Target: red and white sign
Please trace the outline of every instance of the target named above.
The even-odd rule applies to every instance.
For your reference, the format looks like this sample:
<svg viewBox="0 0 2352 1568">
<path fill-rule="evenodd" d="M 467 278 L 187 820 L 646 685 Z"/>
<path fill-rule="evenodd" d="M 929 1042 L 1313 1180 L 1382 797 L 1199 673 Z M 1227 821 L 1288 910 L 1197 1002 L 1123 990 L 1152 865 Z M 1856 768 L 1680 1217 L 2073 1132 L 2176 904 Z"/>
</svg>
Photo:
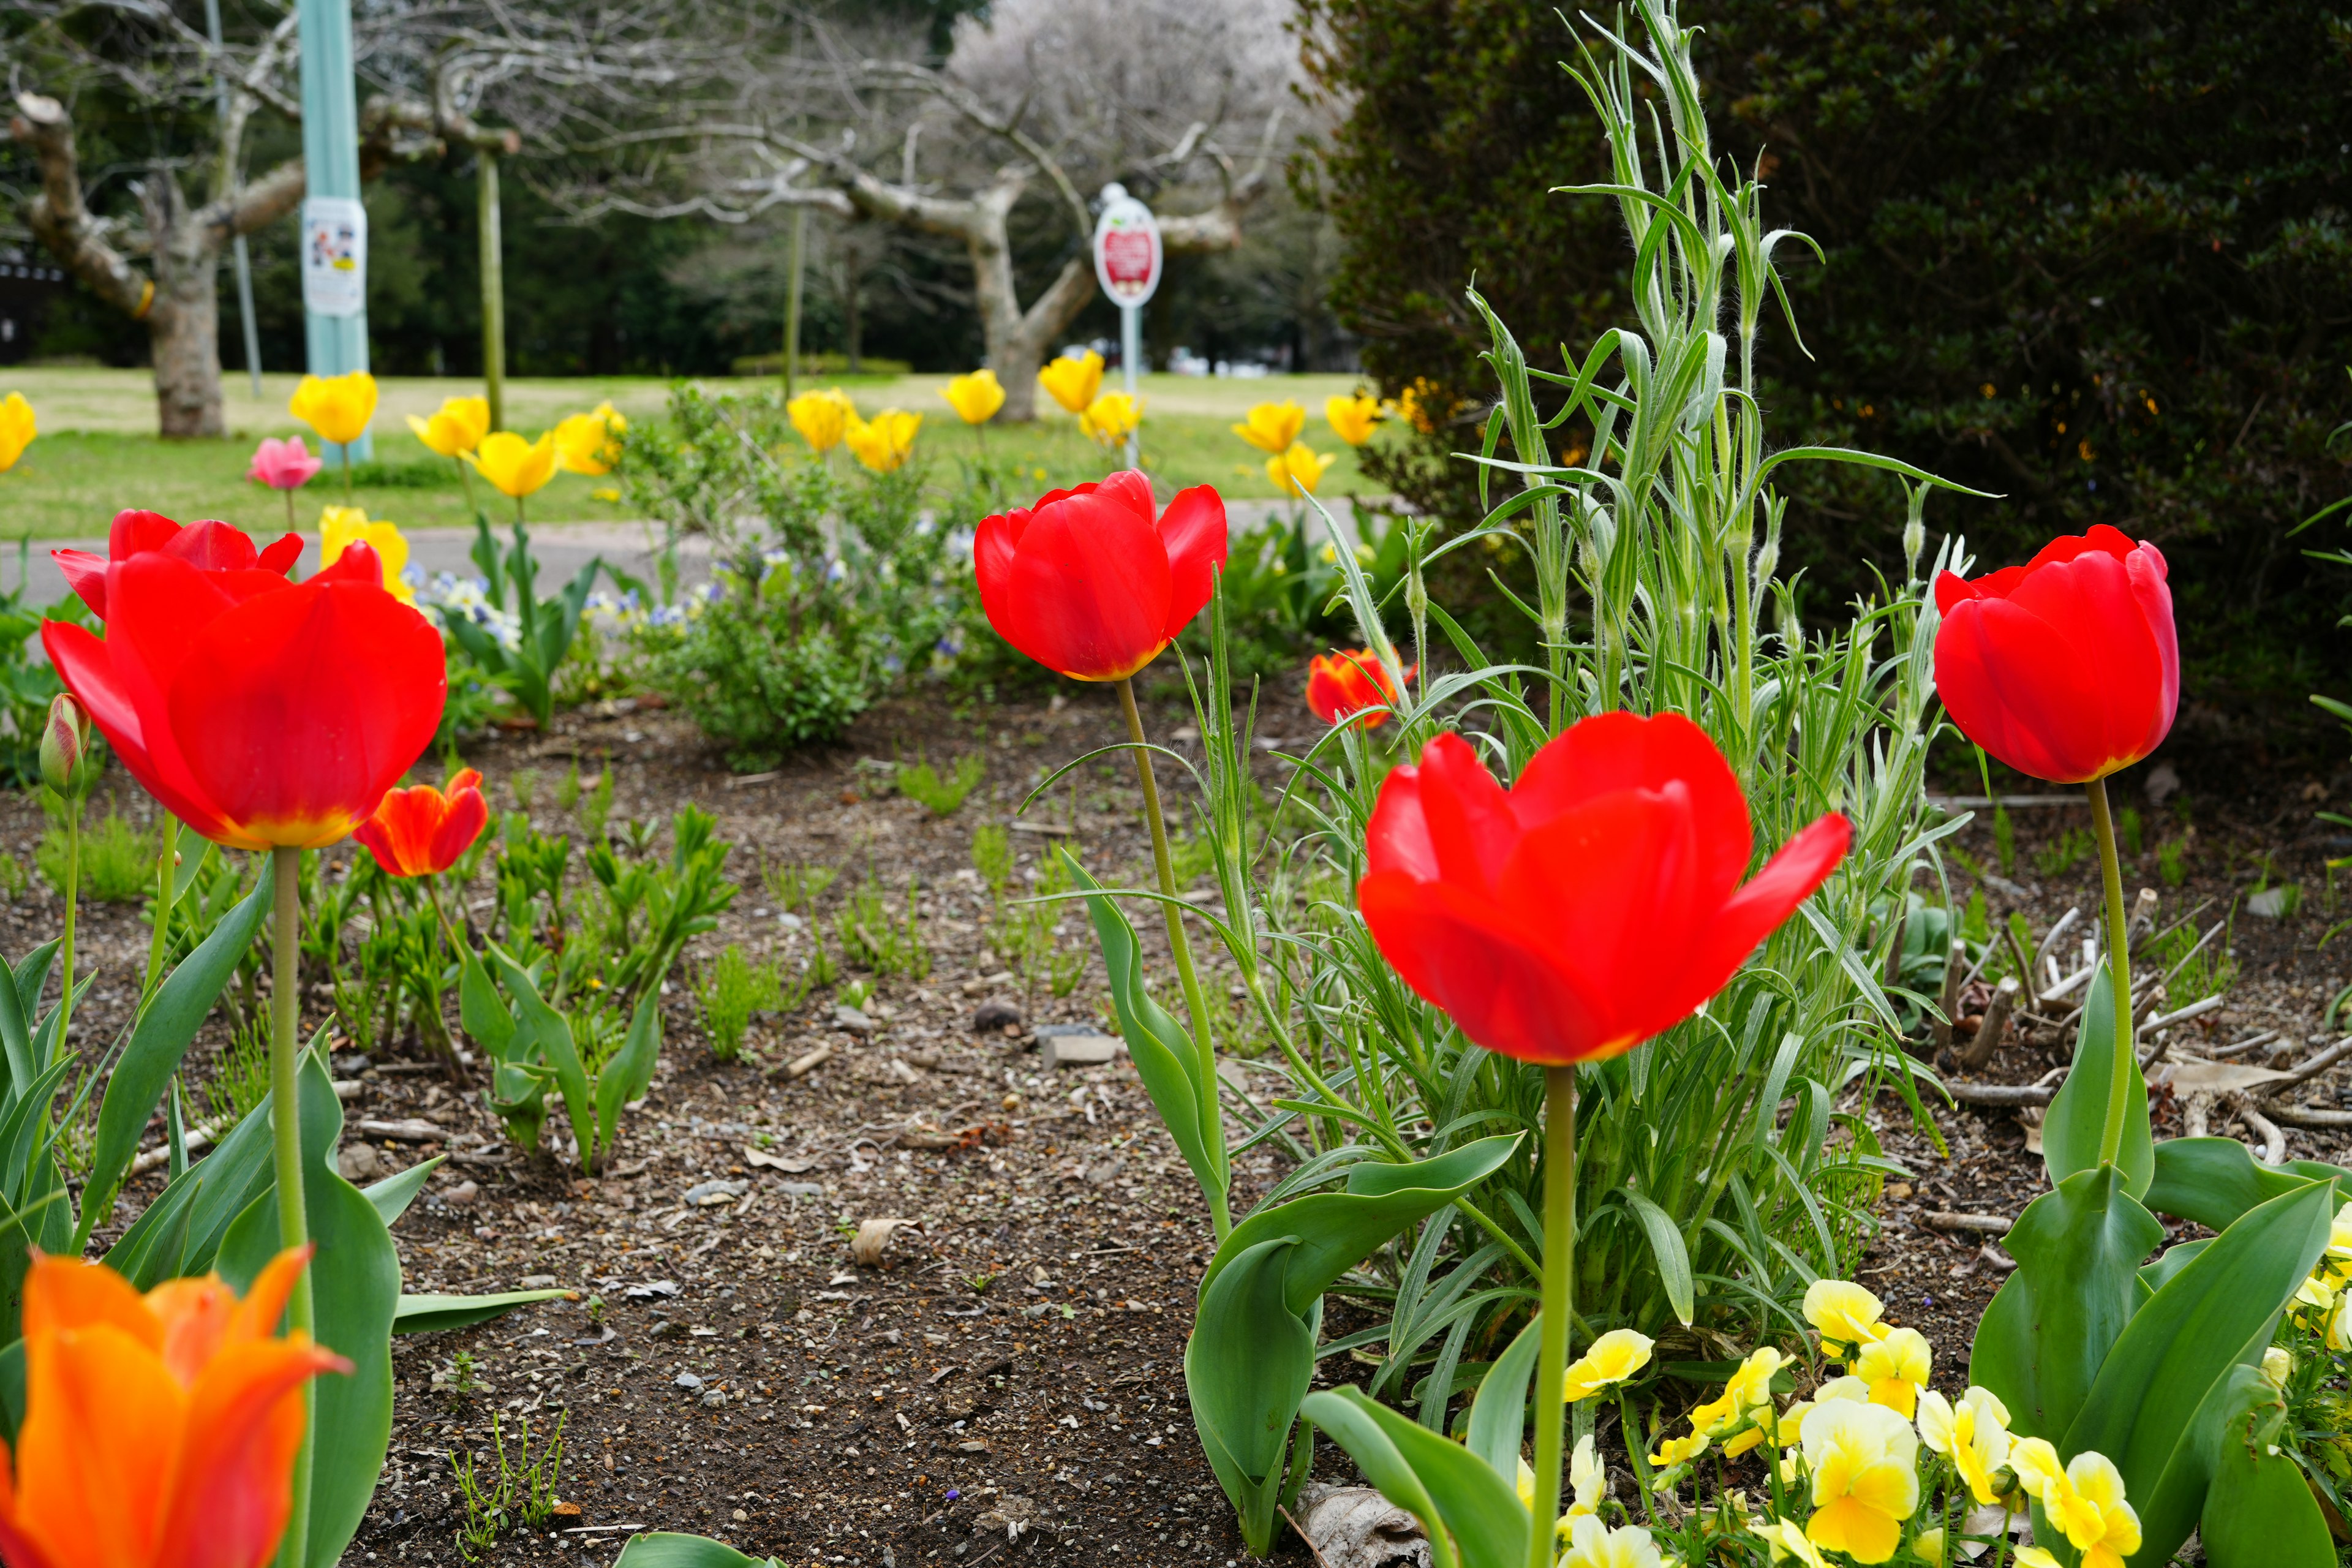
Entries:
<svg viewBox="0 0 2352 1568">
<path fill-rule="evenodd" d="M 1093 252 L 1098 283 L 1112 303 L 1129 309 L 1143 306 L 1156 290 L 1163 270 L 1163 252 L 1159 226 L 1149 208 L 1116 184 L 1105 186 L 1103 208 L 1093 237 Z"/>
</svg>

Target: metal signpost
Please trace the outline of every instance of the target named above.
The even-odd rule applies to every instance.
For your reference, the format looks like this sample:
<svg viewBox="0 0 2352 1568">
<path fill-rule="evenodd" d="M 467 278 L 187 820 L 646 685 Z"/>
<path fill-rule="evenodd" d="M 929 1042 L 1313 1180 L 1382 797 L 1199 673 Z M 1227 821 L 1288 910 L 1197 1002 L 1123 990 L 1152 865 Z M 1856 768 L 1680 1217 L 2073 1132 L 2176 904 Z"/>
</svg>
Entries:
<svg viewBox="0 0 2352 1568">
<path fill-rule="evenodd" d="M 300 268 L 303 287 L 308 370 L 316 375 L 331 376 L 369 369 L 366 321 L 366 214 L 361 199 L 350 0 L 299 0 L 303 135 L 307 184 L 302 213 Z M 372 457 L 372 437 L 363 434 L 349 449 L 354 462 Z M 341 457 L 340 449 L 329 447 L 325 454 L 331 465 Z"/>
<path fill-rule="evenodd" d="M 1150 210 L 1115 182 L 1102 188 L 1101 211 L 1093 237 L 1093 256 L 1099 286 L 1121 311 L 1121 360 L 1126 392 L 1132 405 L 1137 396 L 1139 366 L 1141 356 L 1141 311 L 1156 290 L 1163 271 L 1164 255 L 1160 229 Z M 1139 464 L 1139 424 L 1127 437 L 1126 460 L 1131 468 Z"/>
</svg>

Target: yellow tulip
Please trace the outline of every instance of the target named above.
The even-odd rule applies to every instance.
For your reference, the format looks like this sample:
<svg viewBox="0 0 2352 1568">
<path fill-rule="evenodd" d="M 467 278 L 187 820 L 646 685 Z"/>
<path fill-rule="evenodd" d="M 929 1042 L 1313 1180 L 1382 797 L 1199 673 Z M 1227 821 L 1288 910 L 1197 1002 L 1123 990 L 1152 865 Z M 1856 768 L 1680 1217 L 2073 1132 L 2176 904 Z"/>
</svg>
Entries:
<svg viewBox="0 0 2352 1568">
<path fill-rule="evenodd" d="M 1900 1543 L 1903 1524 L 1919 1506 L 1919 1484 L 1915 1464 L 1918 1440 L 1910 1424 L 1885 1406 L 1832 1400 L 1809 1411 L 1801 1428 L 1804 1455 L 1812 1480 L 1813 1509 L 1805 1533 L 1818 1548 L 1846 1552 L 1858 1563 L 1874 1564 L 1890 1561 Z"/>
<path fill-rule="evenodd" d="M 869 470 L 887 473 L 898 469 L 909 458 L 923 416 L 886 407 L 871 421 L 852 418 L 844 438 L 857 460 Z"/>
<path fill-rule="evenodd" d="M 557 454 L 553 432 L 545 433 L 534 443 L 512 432 L 499 431 L 484 437 L 476 451 L 464 454 L 464 459 L 502 493 L 519 500 L 548 484 L 557 469 Z"/>
<path fill-rule="evenodd" d="M 1326 419 L 1338 437 L 1350 446 L 1360 446 L 1371 437 L 1381 416 L 1379 401 L 1367 394 L 1359 393 L 1351 395 L 1335 395 L 1325 400 Z"/>
<path fill-rule="evenodd" d="M 974 372 L 955 377 L 940 393 L 964 423 L 975 426 L 984 424 L 997 413 L 1005 401 L 1006 393 L 992 369 L 984 367 Z"/>
<path fill-rule="evenodd" d="M 1927 1384 L 1931 1373 L 1931 1347 L 1916 1329 L 1896 1328 L 1861 1348 L 1852 1363 L 1852 1373 L 1870 1386 L 1870 1402 L 1894 1410 L 1907 1419 L 1915 1414 L 1917 1392 Z"/>
<path fill-rule="evenodd" d="M 34 409 L 19 392 L 11 392 L 0 404 L 0 473 L 12 468 L 37 434 Z"/>
<path fill-rule="evenodd" d="M 480 397 L 450 397 L 427 420 L 408 415 L 405 421 L 421 443 L 438 455 L 453 458 L 478 447 L 489 429 L 490 419 L 488 400 Z"/>
<path fill-rule="evenodd" d="M 289 405 L 293 416 L 310 425 L 323 441 L 346 446 L 366 434 L 377 404 L 376 380 L 367 372 L 360 371 L 331 378 L 305 374 Z"/>
<path fill-rule="evenodd" d="M 1080 415 L 1081 431 L 1107 449 L 1122 446 L 1139 426 L 1142 415 L 1142 403 L 1122 392 L 1101 394 Z"/>
<path fill-rule="evenodd" d="M 626 422 L 607 399 L 591 413 L 571 416 L 559 422 L 553 433 L 560 466 L 567 470 L 593 477 L 607 474 L 619 459 L 621 453 L 619 437 L 626 431 Z"/>
<path fill-rule="evenodd" d="M 1295 442 L 1279 455 L 1267 459 L 1266 469 L 1269 479 L 1279 491 L 1285 494 L 1311 494 L 1316 491 L 1324 474 L 1336 459 L 1336 455 L 1318 455 L 1304 444 Z"/>
<path fill-rule="evenodd" d="M 386 521 L 369 521 L 362 508 L 330 506 L 323 509 L 320 521 L 321 567 L 333 564 L 354 543 L 365 543 L 375 552 L 382 569 L 384 588 L 404 603 L 414 603 L 414 591 L 404 576 L 411 547 L 395 524 Z"/>
<path fill-rule="evenodd" d="M 1100 354 L 1088 349 L 1080 357 L 1059 356 L 1038 372 L 1039 382 L 1068 413 L 1082 414 L 1098 396 L 1105 363 Z"/>
<path fill-rule="evenodd" d="M 1805 1316 L 1820 1334 L 1823 1354 L 1831 1360 L 1848 1361 L 1862 1345 L 1880 1337 L 1885 1331 L 1878 1326 L 1885 1306 L 1869 1289 L 1849 1281 L 1820 1279 L 1809 1286 L 1801 1307 Z"/>
<path fill-rule="evenodd" d="M 1616 1329 L 1601 1335 L 1588 1351 L 1567 1369 L 1564 1394 L 1566 1403 L 1575 1404 L 1638 1373 L 1651 1359 L 1654 1341 L 1630 1329 Z"/>
<path fill-rule="evenodd" d="M 1261 403 L 1248 409 L 1245 423 L 1231 426 L 1232 431 L 1255 447 L 1277 456 L 1285 453 L 1297 442 L 1306 421 L 1305 408 L 1293 399 L 1278 403 Z"/>
<path fill-rule="evenodd" d="M 793 426 L 816 453 L 824 454 L 842 442 L 851 423 L 858 417 L 851 399 L 837 387 L 797 395 L 786 404 L 786 412 Z"/>
</svg>

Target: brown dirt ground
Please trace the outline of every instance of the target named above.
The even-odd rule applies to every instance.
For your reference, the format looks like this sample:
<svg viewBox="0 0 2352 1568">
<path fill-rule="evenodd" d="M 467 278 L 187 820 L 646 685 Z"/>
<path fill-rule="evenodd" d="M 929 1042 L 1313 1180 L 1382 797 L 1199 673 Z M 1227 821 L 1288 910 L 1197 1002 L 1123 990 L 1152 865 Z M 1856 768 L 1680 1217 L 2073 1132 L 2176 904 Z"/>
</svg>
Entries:
<svg viewBox="0 0 2352 1568">
<path fill-rule="evenodd" d="M 924 981 L 884 983 L 871 1035 L 832 1028 L 829 1005 L 758 1023 L 742 1060 L 713 1061 L 685 985 L 673 979 L 663 1062 L 643 1109 L 625 1120 L 612 1173 L 589 1181 L 548 1156 L 516 1158 L 479 1105 L 390 1050 L 362 1072 L 351 1116 L 437 1121 L 455 1157 L 394 1229 L 410 1289 L 483 1292 L 552 1281 L 582 1295 L 458 1333 L 399 1339 L 393 1453 L 350 1563 L 458 1563 L 453 1449 L 490 1468 L 494 1416 L 512 1454 L 525 1420 L 536 1447 L 563 1417 L 562 1497 L 580 1509 L 541 1534 L 509 1533 L 481 1561 L 607 1563 L 634 1527 L 693 1530 L 793 1564 L 1218 1563 L 1241 1555 L 1230 1513 L 1192 1437 L 1180 1364 L 1194 1282 L 1210 1249 L 1203 1205 L 1127 1063 L 1046 1072 L 1019 1030 L 979 1035 L 976 1005 L 1003 996 L 1036 1023 L 1099 1021 L 1095 968 L 1067 999 L 988 984 L 987 895 L 962 872 L 974 824 L 1004 819 L 1045 769 L 1122 736 L 1104 693 L 1069 700 L 953 711 L 904 704 L 870 715 L 839 749 L 761 778 L 732 781 L 677 715 L 614 705 L 560 719 L 555 732 L 473 749 L 499 805 L 512 804 L 515 774 L 533 772 L 541 826 L 571 826 L 548 802 L 571 760 L 617 770 L 614 820 L 662 817 L 688 799 L 718 813 L 743 893 L 697 955 L 737 941 L 754 956 L 799 952 L 756 875 L 762 863 L 838 866 L 826 912 L 870 867 L 892 889 L 919 876 L 934 968 Z M 2305 886 L 2309 913 L 2285 923 L 2239 916 L 2233 940 L 2243 976 L 2229 1007 L 2200 1027 L 2219 1041 L 2276 1027 L 2300 1049 L 2352 967 L 2341 944 L 2321 948 L 2323 861 L 2352 846 L 2311 815 L 2352 795 L 2352 776 L 2209 777 L 2182 762 L 2189 788 L 2130 876 L 2154 884 L 2154 844 L 2193 825 L 2190 883 L 2164 900 L 2168 910 L 2243 893 L 2256 852 Z M 1929 1208 L 2016 1214 L 2044 1184 L 2013 1115 L 1945 1111 L 1941 1153 L 1888 1096 L 1868 1110 L 1889 1152 L 1915 1173 L 1890 1192 L 1860 1277 L 1936 1344 L 1937 1384 L 1960 1387 L 1971 1326 L 2000 1279 L 1996 1254 L 1919 1223 Z M 1094 764 L 1031 815 L 1074 826 L 1091 868 L 1140 878 L 1146 859 L 1131 776 L 1116 757 Z M 957 817 L 936 822 L 859 764 L 922 749 L 937 763 L 984 749 L 988 781 Z M 82 1018 L 101 1032 L 121 1022 L 145 946 L 132 906 L 95 907 L 85 922 L 81 951 L 104 972 Z M 1996 918 L 2021 907 L 2039 931 L 2068 905 L 2095 906 L 2089 863 L 1991 897 Z M 0 911 L 0 939 L 16 953 L 53 931 L 59 904 L 38 886 Z M 877 1267 L 854 1265 L 846 1244 L 858 1221 L 908 1218 Z M 2059 1044 L 2014 1046 L 1987 1076 L 2027 1082 L 2063 1058 Z M 2019 866 L 2084 812 L 2019 811 Z M 30 863 L 38 813 L 0 802 L 0 843 Z M 740 1201 L 688 1206 L 687 1190 L 713 1179 L 749 1183 Z M 2347 1141 L 2290 1131 L 2292 1155 L 2345 1158 Z M 1276 1173 L 1264 1154 L 1244 1160 L 1237 1213 Z M 908 1147 L 917 1125 L 963 1134 L 964 1147 Z M 1277 707 L 1259 732 L 1307 734 L 1312 721 Z M 744 1153 L 761 1141 L 801 1170 L 753 1167 Z M 1155 736 L 1174 737 L 1190 712 L 1165 705 L 1151 717 Z M 822 1044 L 834 1055 L 798 1079 L 781 1066 Z M 1959 842 L 1990 862 L 1990 826 L 1980 818 Z M 121 1224 L 153 1195 L 152 1174 L 122 1200 Z M 1318 1474 L 1345 1479 L 1352 1468 L 1325 1444 Z M 426 1151 L 379 1143 L 387 1172 Z M 1139 920 L 1149 953 L 1164 954 L 1156 921 Z M 1024 868 L 1046 840 L 1015 837 Z M 1092 947 L 1076 916 L 1064 942 Z"/>
</svg>

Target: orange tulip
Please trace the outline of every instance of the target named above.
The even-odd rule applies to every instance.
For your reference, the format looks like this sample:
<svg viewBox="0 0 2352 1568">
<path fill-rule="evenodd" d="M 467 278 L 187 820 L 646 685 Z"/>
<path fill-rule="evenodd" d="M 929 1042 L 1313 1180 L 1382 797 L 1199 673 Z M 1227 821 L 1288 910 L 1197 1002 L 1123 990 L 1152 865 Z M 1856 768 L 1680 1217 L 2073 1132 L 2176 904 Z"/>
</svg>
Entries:
<svg viewBox="0 0 2352 1568">
<path fill-rule="evenodd" d="M 351 1372 L 351 1363 L 298 1333 L 280 1341 L 272 1333 L 310 1252 L 304 1248 L 283 1252 L 264 1269 L 242 1301 L 217 1276 L 171 1280 L 142 1295 L 105 1266 L 37 1254 L 23 1291 L 26 1405 L 11 1473 L 0 1447 L 0 1557 L 14 1568 L 258 1568 L 275 1554 L 291 1511 L 290 1474 L 304 1426 L 303 1383 L 320 1371 Z"/>
<path fill-rule="evenodd" d="M 1385 722 L 1399 696 L 1384 668 L 1369 648 L 1315 656 L 1310 661 L 1305 698 L 1310 710 L 1326 724 L 1337 726 L 1345 722 L 1368 731 Z M 1417 666 L 1403 672 L 1409 681 L 1417 669 Z"/>
<path fill-rule="evenodd" d="M 464 769 L 450 778 L 446 792 L 427 784 L 389 791 L 368 821 L 355 830 L 353 837 L 369 850 L 382 868 L 390 875 L 403 878 L 438 873 L 448 869 L 477 840 L 488 822 L 487 802 L 480 792 L 481 776 L 477 770 Z"/>
</svg>

